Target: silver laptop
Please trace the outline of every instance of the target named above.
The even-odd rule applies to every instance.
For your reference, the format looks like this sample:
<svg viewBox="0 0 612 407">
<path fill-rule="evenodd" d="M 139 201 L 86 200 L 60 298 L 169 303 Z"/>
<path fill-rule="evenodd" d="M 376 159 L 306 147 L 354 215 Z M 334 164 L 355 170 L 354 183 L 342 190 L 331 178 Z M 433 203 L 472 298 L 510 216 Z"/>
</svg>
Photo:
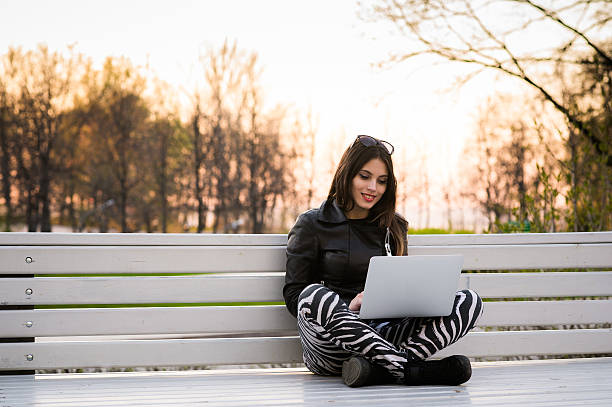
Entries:
<svg viewBox="0 0 612 407">
<path fill-rule="evenodd" d="M 463 255 L 416 255 L 412 256 L 374 256 L 370 260 L 359 317 L 363 319 L 446 316 L 451 313 L 456 291 L 457 291 L 463 262 Z"/>
</svg>

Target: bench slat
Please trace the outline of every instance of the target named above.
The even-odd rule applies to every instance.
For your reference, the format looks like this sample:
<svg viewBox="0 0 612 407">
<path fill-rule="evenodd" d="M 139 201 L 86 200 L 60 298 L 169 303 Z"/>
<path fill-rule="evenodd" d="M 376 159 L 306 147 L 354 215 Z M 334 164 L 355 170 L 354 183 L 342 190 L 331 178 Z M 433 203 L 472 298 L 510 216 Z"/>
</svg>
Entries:
<svg viewBox="0 0 612 407">
<path fill-rule="evenodd" d="M 612 296 L 612 271 L 604 272 L 537 272 L 515 273 L 463 273 L 460 282 L 460 288 L 472 288 L 484 298 L 519 298 L 542 297 L 551 297 Z"/>
<path fill-rule="evenodd" d="M 612 243 L 612 231 L 606 231 L 604 232 L 572 232 L 550 233 L 518 233 L 496 234 L 447 234 L 425 235 L 408 235 L 408 245 L 409 249 L 414 246 L 438 246 L 461 245 L 518 245 L 541 244 L 573 244 L 596 243 Z"/>
<path fill-rule="evenodd" d="M 537 355 L 607 354 L 612 353 L 612 329 L 574 329 L 570 330 L 545 330 L 523 331 L 487 332 L 472 332 L 461 340 L 437 353 L 436 356 L 441 358 L 455 354 L 463 354 L 474 357 Z"/>
<path fill-rule="evenodd" d="M 608 323 L 612 314 L 612 300 L 570 300 L 566 301 L 521 301 L 499 302 L 484 302 L 484 313 L 478 321 L 477 325 L 482 327 L 487 326 L 533 326 Z"/>
<path fill-rule="evenodd" d="M 130 273 L 195 273 L 218 272 L 256 272 L 285 271 L 285 246 L 110 246 L 0 246 L 0 253 L 1 274 L 61 274 Z M 26 259 L 31 258 L 31 263 Z"/>
<path fill-rule="evenodd" d="M 271 306 L 193 307 L 65 309 L 4 311 L 0 313 L 0 323 L 4 337 L 24 337 L 155 334 L 187 334 L 236 333 L 256 332 L 270 335 L 282 332 L 296 332 L 296 320 L 287 311 L 284 305 Z M 478 326 L 507 326 L 554 325 L 604 323 L 609 322 L 612 314 L 612 300 L 589 300 L 587 301 L 535 301 L 491 302 L 485 303 L 485 312 L 478 322 Z"/>
<path fill-rule="evenodd" d="M 612 263 L 612 243 L 602 243 L 600 244 L 554 244 L 550 245 L 542 244 L 520 245 L 490 245 L 486 246 L 472 245 L 450 246 L 415 246 L 409 248 L 409 254 L 416 255 L 463 254 L 464 258 L 463 270 L 491 270 L 538 269 L 571 268 L 602 268 L 609 267 Z"/>
<path fill-rule="evenodd" d="M 162 273 L 237 272 L 245 271 L 260 272 L 285 270 L 285 246 L 83 246 L 0 246 L 0 262 L 3 266 L 0 274 L 80 274 L 103 273 Z M 467 270 L 532 269 L 606 267 L 612 264 L 612 243 L 595 244 L 557 244 L 505 245 L 417 246 L 409 248 L 412 255 L 452 254 L 463 254 L 465 258 L 463 268 Z M 34 260 L 30 263 L 26 262 L 27 257 Z"/>
<path fill-rule="evenodd" d="M 151 340 L 102 341 L 96 342 L 50 342 L 32 343 L 24 348 L 23 343 L 0 344 L 0 370 L 5 370 L 7 366 L 13 366 L 13 369 L 49 369 L 65 367 L 109 367 L 146 366 L 170 366 L 234 364 L 261 364 L 291 362 L 301 362 L 301 348 L 297 337 L 284 337 L 266 338 L 226 338 Z M 26 355 L 33 355 L 33 361 L 26 360 Z"/>
<path fill-rule="evenodd" d="M 192 366 L 229 364 L 301 362 L 301 349 L 298 337 L 282 337 L 278 338 L 183 339 L 165 340 L 134 340 L 103 342 L 70 342 L 12 343 L 0 344 L 0 370 L 13 369 L 47 369 L 81 367 L 172 366 Z M 612 329 L 587 329 L 583 330 L 496 332 L 472 332 L 461 341 L 440 352 L 436 357 L 442 357 L 459 353 L 474 357 L 532 355 L 598 354 L 612 352 Z M 27 355 L 32 355 L 32 361 L 27 361 Z"/>
<path fill-rule="evenodd" d="M 287 245 L 287 234 L 218 234 L 176 233 L 43 233 L 21 232 L 0 232 L 0 246 L 127 246 L 254 246 L 274 246 Z"/>
<path fill-rule="evenodd" d="M 135 304 L 158 303 L 253 302 L 282 301 L 282 285 L 284 281 L 284 273 L 266 273 L 249 275 L 164 276 L 124 277 L 65 277 L 17 278 L 4 278 L 0 287 L 0 304 L 28 305 L 93 304 Z M 32 289 L 32 294 L 28 295 L 25 290 Z"/>
<path fill-rule="evenodd" d="M 250 332 L 267 333 L 271 336 L 282 331 L 296 331 L 296 320 L 286 309 L 284 305 L 272 306 L 193 307 L 120 308 L 108 309 L 102 308 L 82 309 L 34 310 L 4 311 L 0 313 L 0 326 L 2 326 L 2 335 L 6 337 L 22 337 L 108 335 L 203 333 L 237 333 Z M 25 322 L 31 322 L 30 327 Z"/>
<path fill-rule="evenodd" d="M 0 287 L 0 304 L 9 305 L 114 304 L 177 303 L 228 302 L 268 302 L 282 301 L 283 273 L 262 273 L 242 275 L 171 276 L 149 277 L 77 277 L 3 278 Z M 475 289 L 483 298 L 567 297 L 574 296 L 612 296 L 612 272 L 540 272 L 536 273 L 462 273 L 459 287 Z M 32 295 L 25 294 L 28 288 L 32 290 Z"/>
<path fill-rule="evenodd" d="M 287 245 L 287 234 L 230 234 L 156 233 L 43 233 L 21 232 L 0 232 L 0 246 L 29 245 L 118 245 L 123 246 L 146 245 L 154 246 L 215 245 Z M 612 243 L 612 231 L 590 232 L 532 233 L 486 234 L 408 235 L 408 242 L 409 246 L 481 245 L 515 244 L 586 243 Z"/>
</svg>

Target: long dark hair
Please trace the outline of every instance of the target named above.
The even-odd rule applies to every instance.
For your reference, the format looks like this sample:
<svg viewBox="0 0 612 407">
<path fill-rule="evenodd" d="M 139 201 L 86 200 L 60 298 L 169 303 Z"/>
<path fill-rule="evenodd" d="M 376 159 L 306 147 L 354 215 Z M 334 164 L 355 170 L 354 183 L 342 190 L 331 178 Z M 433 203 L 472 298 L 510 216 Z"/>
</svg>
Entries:
<svg viewBox="0 0 612 407">
<path fill-rule="evenodd" d="M 351 194 L 352 180 L 357 174 L 370 160 L 379 158 L 385 164 L 388 174 L 386 189 L 382 197 L 370 210 L 369 217 L 378 222 L 379 227 L 389 228 L 395 243 L 396 251 L 395 255 L 404 255 L 406 250 L 405 243 L 405 235 L 407 231 L 407 221 L 395 212 L 396 204 L 397 181 L 394 174 L 391 156 L 385 148 L 381 145 L 364 146 L 357 138 L 354 143 L 344 152 L 333 178 L 327 201 L 330 204 L 334 199 L 337 205 L 346 213 L 353 209 L 355 203 Z"/>
</svg>

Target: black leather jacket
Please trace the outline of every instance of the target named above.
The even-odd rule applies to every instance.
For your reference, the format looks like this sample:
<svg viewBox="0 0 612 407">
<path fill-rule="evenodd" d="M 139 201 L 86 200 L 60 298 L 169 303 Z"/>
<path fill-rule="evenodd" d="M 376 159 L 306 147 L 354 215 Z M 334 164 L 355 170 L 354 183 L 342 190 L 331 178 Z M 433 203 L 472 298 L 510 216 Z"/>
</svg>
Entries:
<svg viewBox="0 0 612 407">
<path fill-rule="evenodd" d="M 369 261 L 372 256 L 385 255 L 384 242 L 387 228 L 381 228 L 369 219 L 352 220 L 347 218 L 335 202 L 325 201 L 319 209 L 312 209 L 300 215 L 288 235 L 286 276 L 283 293 L 286 305 L 291 314 L 297 316 L 297 303 L 300 292 L 307 286 L 313 283 L 321 283 L 338 293 L 343 300 L 348 304 L 364 287 Z M 395 254 L 395 245 L 391 239 L 391 251 Z M 405 228 L 405 221 L 400 217 Z"/>
</svg>

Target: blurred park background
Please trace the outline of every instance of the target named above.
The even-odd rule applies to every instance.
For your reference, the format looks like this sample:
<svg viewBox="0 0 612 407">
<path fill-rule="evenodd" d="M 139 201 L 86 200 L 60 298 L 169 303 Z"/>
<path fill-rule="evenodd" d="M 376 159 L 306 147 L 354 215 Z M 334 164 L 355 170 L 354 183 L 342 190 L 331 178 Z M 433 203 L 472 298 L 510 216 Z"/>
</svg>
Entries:
<svg viewBox="0 0 612 407">
<path fill-rule="evenodd" d="M 289 1 L 40 1 L 0 2 L 0 226 L 3 231 L 286 233 L 299 213 L 325 200 L 334 169 L 344 149 L 360 133 L 390 141 L 395 146 L 394 161 L 399 184 L 398 209 L 409 221 L 413 232 L 520 232 L 598 231 L 612 229 L 612 2 L 580 0 L 311 1 L 306 3 Z"/>
</svg>

